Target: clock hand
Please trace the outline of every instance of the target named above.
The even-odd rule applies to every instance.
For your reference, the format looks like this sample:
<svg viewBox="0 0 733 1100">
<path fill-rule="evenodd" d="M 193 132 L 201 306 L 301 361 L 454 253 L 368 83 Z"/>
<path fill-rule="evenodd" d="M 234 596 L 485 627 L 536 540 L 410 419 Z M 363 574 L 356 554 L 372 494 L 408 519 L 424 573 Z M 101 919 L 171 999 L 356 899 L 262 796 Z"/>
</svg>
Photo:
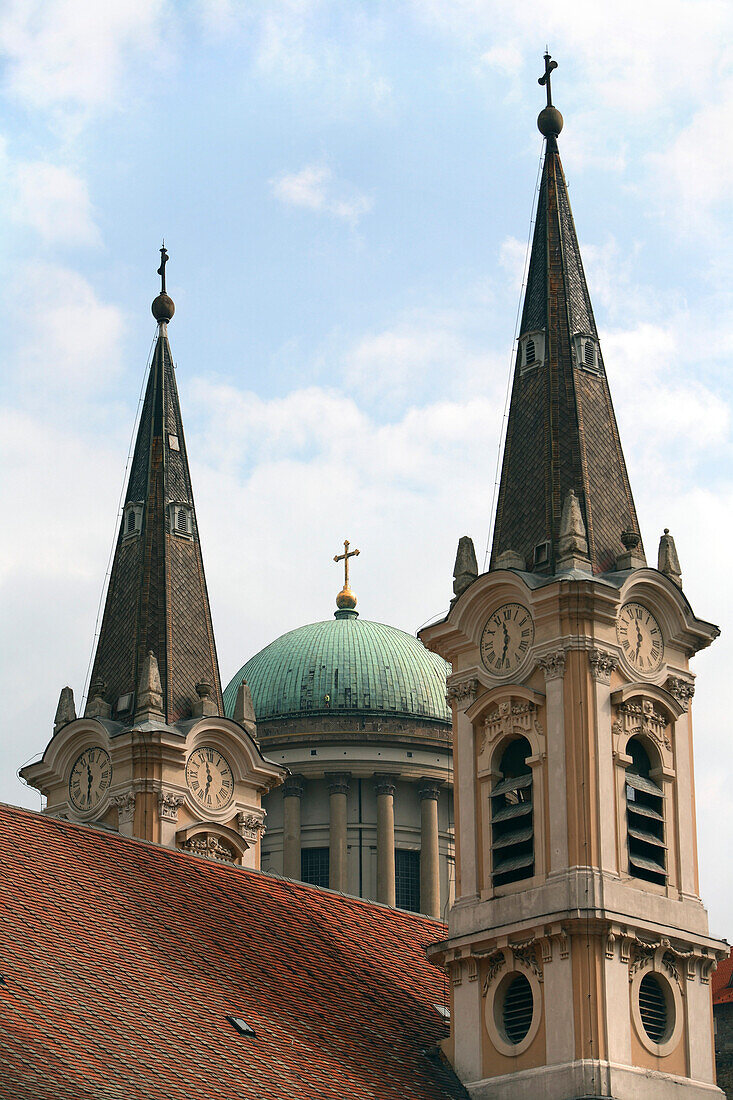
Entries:
<svg viewBox="0 0 733 1100">
<path fill-rule="evenodd" d="M 91 802 L 91 796 L 92 776 L 91 769 L 87 763 L 88 781 L 87 798 L 87 802 Z"/>
<path fill-rule="evenodd" d="M 638 659 L 639 654 L 643 639 L 637 622 L 637 644 L 635 654 L 635 659 Z"/>
</svg>

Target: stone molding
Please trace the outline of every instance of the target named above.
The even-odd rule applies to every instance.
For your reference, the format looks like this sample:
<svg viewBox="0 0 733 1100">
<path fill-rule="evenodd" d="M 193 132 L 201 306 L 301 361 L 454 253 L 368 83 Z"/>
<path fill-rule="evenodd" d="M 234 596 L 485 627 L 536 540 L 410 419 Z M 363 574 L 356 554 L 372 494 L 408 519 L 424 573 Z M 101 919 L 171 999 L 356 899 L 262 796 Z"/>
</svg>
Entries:
<svg viewBox="0 0 733 1100">
<path fill-rule="evenodd" d="M 669 676 L 665 684 L 665 688 L 675 699 L 680 706 L 687 710 L 695 692 L 695 686 L 693 682 L 676 676 Z"/>
<path fill-rule="evenodd" d="M 235 853 L 216 836 L 208 835 L 199 835 L 192 837 L 182 845 L 183 850 L 201 857 L 227 863 L 235 863 Z"/>
<path fill-rule="evenodd" d="M 618 656 L 609 652 L 598 649 L 592 649 L 588 651 L 588 658 L 593 679 L 604 684 L 610 684 L 611 676 L 618 666 Z"/>
<path fill-rule="evenodd" d="M 656 710 L 652 701 L 641 695 L 633 699 L 618 705 L 618 717 L 612 726 L 612 732 L 617 735 L 624 734 L 627 740 L 636 735 L 647 735 L 660 747 L 671 751 L 672 745 L 667 732 L 668 719 Z"/>
<path fill-rule="evenodd" d="M 503 736 L 510 734 L 524 737 L 530 740 L 533 733 L 541 738 L 544 734 L 537 717 L 537 706 L 534 702 L 515 701 L 510 697 L 499 702 L 484 720 L 479 749 L 479 756 L 483 753 L 487 745 L 491 745 Z"/>
<path fill-rule="evenodd" d="M 129 791 L 123 794 L 115 796 L 112 800 L 118 811 L 119 825 L 130 823 L 134 818 L 137 793 L 134 791 Z"/>
<path fill-rule="evenodd" d="M 351 772 L 337 772 L 335 773 L 326 773 L 325 777 L 330 794 L 348 794 L 351 776 Z"/>
<path fill-rule="evenodd" d="M 396 785 L 396 776 L 392 775 L 384 775 L 375 773 L 374 777 L 375 791 L 378 796 L 383 795 L 387 795 L 394 796 Z"/>
<path fill-rule="evenodd" d="M 449 708 L 454 703 L 459 706 L 467 707 L 475 700 L 479 687 L 479 681 L 475 678 L 472 678 L 454 683 L 449 683 L 446 693 L 446 701 Z"/>
<path fill-rule="evenodd" d="M 565 650 L 556 650 L 556 651 L 543 654 L 537 658 L 537 665 L 543 670 L 546 682 L 564 677 L 566 660 Z"/>
<path fill-rule="evenodd" d="M 170 792 L 164 792 L 160 791 L 158 795 L 158 801 L 159 815 L 162 820 L 169 821 L 177 823 L 179 807 L 184 803 L 184 796 Z"/>
</svg>

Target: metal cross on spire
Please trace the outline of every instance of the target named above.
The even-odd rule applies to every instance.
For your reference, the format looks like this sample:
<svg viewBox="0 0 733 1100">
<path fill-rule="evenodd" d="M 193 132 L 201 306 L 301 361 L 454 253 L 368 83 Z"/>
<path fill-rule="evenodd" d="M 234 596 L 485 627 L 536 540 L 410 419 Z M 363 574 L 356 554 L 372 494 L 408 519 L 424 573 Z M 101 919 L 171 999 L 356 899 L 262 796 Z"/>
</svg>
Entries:
<svg viewBox="0 0 733 1100">
<path fill-rule="evenodd" d="M 538 80 L 539 85 L 546 86 L 547 98 L 547 107 L 553 107 L 551 95 L 551 73 L 558 67 L 558 63 L 550 58 L 549 52 L 545 52 L 544 56 L 545 66 L 545 73 Z"/>
<path fill-rule="evenodd" d="M 349 559 L 360 554 L 359 548 L 352 551 L 349 550 L 350 543 L 349 540 L 344 540 L 344 553 L 339 555 L 334 556 L 333 560 L 337 563 L 343 560 L 344 562 L 345 574 L 344 589 L 349 589 Z"/>
<path fill-rule="evenodd" d="M 163 245 L 160 250 L 161 256 L 161 264 L 157 272 L 161 277 L 161 293 L 166 295 L 165 267 L 169 257 L 163 241 Z"/>
</svg>

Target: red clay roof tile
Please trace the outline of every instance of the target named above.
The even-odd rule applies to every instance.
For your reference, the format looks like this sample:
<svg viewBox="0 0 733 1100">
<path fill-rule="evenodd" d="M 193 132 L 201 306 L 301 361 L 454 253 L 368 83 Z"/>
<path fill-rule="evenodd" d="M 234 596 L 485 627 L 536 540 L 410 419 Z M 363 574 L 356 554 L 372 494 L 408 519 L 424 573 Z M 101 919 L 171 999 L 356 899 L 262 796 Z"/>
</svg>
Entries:
<svg viewBox="0 0 733 1100">
<path fill-rule="evenodd" d="M 426 961 L 424 947 L 444 934 L 444 926 L 425 918 L 266 875 L 218 863 L 10 807 L 0 807 L 0 833 L 4 833 L 6 893 L 0 914 L 1 960 L 0 1073 L 13 1100 L 186 1100 L 276 1100 L 305 1097 L 321 1100 L 441 1100 L 467 1096 L 443 1058 L 427 1053 L 447 1031 L 434 1006 L 446 998 L 443 976 Z M 255 1029 L 256 1039 L 239 1035 L 225 1017 L 240 1016 Z"/>
</svg>

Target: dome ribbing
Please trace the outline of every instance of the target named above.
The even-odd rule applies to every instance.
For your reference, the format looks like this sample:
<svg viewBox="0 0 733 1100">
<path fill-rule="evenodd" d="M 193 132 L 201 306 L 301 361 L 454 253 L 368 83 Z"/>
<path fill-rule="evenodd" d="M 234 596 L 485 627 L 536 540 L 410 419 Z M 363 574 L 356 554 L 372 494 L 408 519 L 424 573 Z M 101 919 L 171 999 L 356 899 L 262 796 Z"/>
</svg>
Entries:
<svg viewBox="0 0 733 1100">
<path fill-rule="evenodd" d="M 257 721 L 265 721 L 303 714 L 334 713 L 382 713 L 450 724 L 451 717 L 445 701 L 446 679 L 450 666 L 411 635 L 388 625 L 366 621 L 350 615 L 300 627 L 278 638 L 250 659 L 233 678 L 224 692 L 225 714 L 232 716 L 239 684 L 245 679 L 251 691 Z"/>
</svg>

